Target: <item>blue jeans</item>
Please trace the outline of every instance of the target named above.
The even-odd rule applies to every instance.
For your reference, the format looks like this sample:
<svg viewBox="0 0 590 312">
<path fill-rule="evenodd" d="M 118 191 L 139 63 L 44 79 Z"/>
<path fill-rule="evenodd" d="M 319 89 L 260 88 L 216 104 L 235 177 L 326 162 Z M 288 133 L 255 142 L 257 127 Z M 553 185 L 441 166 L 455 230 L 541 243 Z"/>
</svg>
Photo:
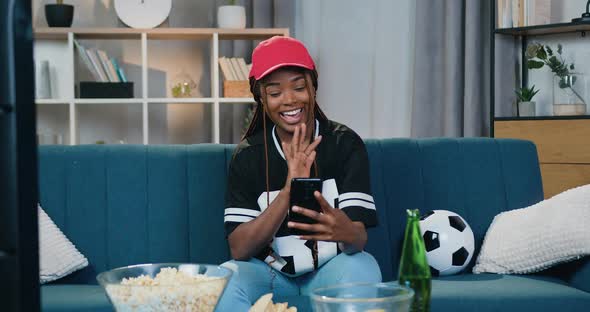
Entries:
<svg viewBox="0 0 590 312">
<path fill-rule="evenodd" d="M 382 278 L 378 263 L 369 253 L 361 252 L 351 255 L 341 253 L 332 259 L 317 270 L 295 278 L 291 278 L 273 269 L 262 261 L 254 258 L 248 261 L 237 261 L 231 260 L 221 265 L 234 271 L 227 287 L 216 308 L 217 312 L 235 311 L 237 312 L 248 311 L 254 302 L 263 295 L 271 292 L 276 296 L 286 296 L 309 295 L 311 291 L 317 288 L 346 283 L 356 283 L 360 282 L 375 283 L 381 282 Z"/>
</svg>

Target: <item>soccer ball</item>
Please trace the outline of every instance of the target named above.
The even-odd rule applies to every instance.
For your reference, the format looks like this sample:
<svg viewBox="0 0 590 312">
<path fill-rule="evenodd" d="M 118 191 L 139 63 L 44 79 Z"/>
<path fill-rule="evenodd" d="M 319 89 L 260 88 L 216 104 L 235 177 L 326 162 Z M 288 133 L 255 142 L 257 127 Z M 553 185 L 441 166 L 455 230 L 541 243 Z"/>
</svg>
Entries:
<svg viewBox="0 0 590 312">
<path fill-rule="evenodd" d="M 474 236 L 472 230 L 465 220 L 460 216 L 453 212 L 445 210 L 435 210 L 429 212 L 421 218 L 420 223 L 421 233 L 425 243 L 427 259 L 433 276 L 446 275 L 451 275 L 462 271 L 469 263 L 472 257 L 474 250 Z"/>
</svg>

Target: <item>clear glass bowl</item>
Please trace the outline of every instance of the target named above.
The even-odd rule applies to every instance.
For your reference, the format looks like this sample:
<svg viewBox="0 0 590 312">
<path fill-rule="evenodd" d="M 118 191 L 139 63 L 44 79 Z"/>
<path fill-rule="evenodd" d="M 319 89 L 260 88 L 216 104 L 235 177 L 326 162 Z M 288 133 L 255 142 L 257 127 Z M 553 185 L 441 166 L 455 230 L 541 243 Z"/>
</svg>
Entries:
<svg viewBox="0 0 590 312">
<path fill-rule="evenodd" d="M 118 312 L 127 311 L 213 311 L 227 284 L 233 272 L 226 268 L 214 265 L 198 264 L 162 263 L 160 264 L 142 264 L 118 268 L 101 273 L 97 276 L 97 280 L 104 288 L 110 301 Z M 187 273 L 181 275 L 167 269 L 158 279 L 159 285 L 145 280 L 149 277 L 154 280 L 163 268 L 174 268 L 180 273 Z M 143 275 L 143 277 L 135 281 L 133 285 L 120 284 L 124 279 L 137 278 Z M 198 281 L 190 277 L 202 275 Z M 135 285 L 136 282 L 143 285 Z"/>
<path fill-rule="evenodd" d="M 394 283 L 356 283 L 354 284 L 345 284 L 323 288 L 315 289 L 312 293 L 312 297 L 313 307 L 315 312 L 358 312 L 400 311 L 402 312 L 409 311 L 414 292 L 411 288 Z"/>
</svg>

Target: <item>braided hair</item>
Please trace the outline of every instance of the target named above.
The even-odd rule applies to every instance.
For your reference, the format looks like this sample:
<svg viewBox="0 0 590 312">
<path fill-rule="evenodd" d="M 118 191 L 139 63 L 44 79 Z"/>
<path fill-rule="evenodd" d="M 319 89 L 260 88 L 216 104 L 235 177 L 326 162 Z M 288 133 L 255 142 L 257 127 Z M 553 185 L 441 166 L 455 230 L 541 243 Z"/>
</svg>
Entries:
<svg viewBox="0 0 590 312">
<path fill-rule="evenodd" d="M 257 80 L 251 76 L 250 81 L 250 90 L 254 97 L 256 104 L 255 112 L 249 126 L 242 139 L 243 140 L 262 130 L 264 131 L 265 167 L 265 177 L 267 196 L 267 205 L 270 205 L 269 195 L 270 191 L 269 178 L 268 151 L 267 134 L 267 123 L 272 122 L 266 113 L 267 102 L 267 97 L 264 85 L 268 81 L 264 78 Z M 308 115 L 307 121 L 313 121 L 317 118 L 321 121 L 327 120 L 327 117 L 319 107 L 316 98 L 316 92 L 318 88 L 318 74 L 316 70 L 311 70 L 300 67 L 292 66 L 288 66 L 280 68 L 298 72 L 303 74 L 306 81 L 306 88 L 308 93 L 312 108 L 306 111 Z M 316 177 L 320 175 L 316 160 L 313 161 L 314 173 Z M 312 141 L 314 138 L 314 132 L 312 132 Z"/>
</svg>

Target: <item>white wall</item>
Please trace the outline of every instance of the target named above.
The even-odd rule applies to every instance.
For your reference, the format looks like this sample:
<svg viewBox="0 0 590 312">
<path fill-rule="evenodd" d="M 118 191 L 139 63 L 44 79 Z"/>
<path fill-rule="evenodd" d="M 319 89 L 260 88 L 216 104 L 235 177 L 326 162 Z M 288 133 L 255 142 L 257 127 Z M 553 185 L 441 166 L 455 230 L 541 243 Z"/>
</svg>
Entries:
<svg viewBox="0 0 590 312">
<path fill-rule="evenodd" d="M 348 125 L 364 138 L 398 137 L 410 135 L 413 53 L 413 36 L 415 4 L 413 0 L 379 0 L 359 2 L 350 0 L 302 0 L 297 2 L 296 37 L 305 42 L 318 66 L 319 80 L 318 101 L 329 118 Z"/>
</svg>

